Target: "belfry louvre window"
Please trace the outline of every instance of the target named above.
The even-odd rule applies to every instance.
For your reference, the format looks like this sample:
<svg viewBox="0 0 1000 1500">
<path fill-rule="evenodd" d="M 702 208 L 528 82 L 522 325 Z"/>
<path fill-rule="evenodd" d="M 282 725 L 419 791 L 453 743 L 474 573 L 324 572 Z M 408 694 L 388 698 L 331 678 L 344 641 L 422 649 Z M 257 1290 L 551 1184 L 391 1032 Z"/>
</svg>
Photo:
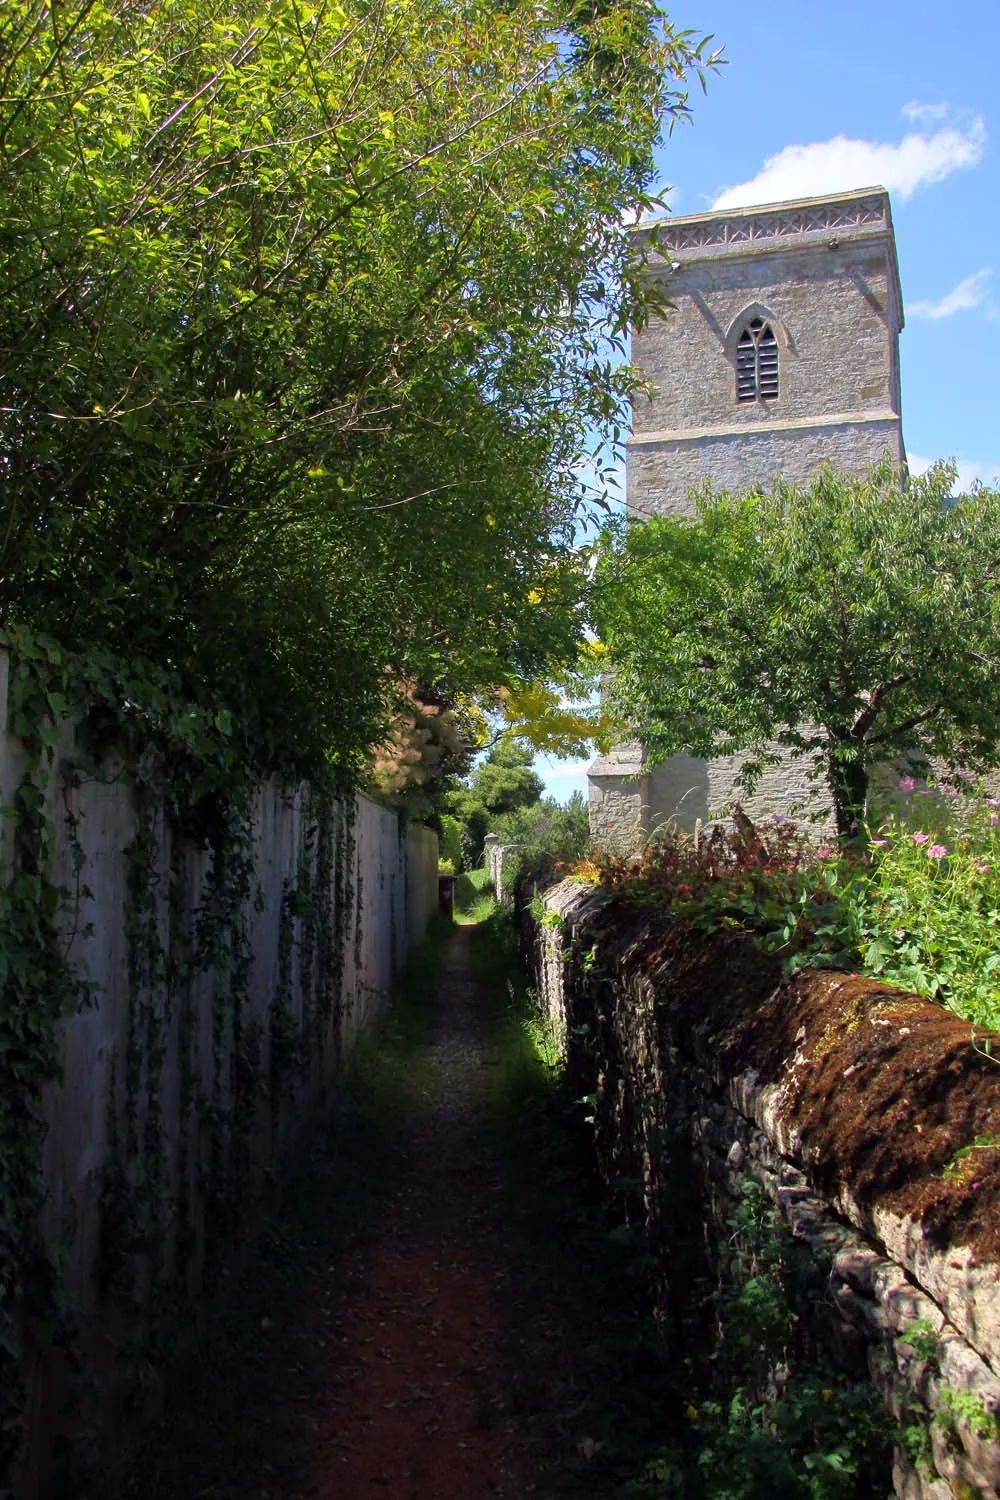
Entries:
<svg viewBox="0 0 1000 1500">
<path fill-rule="evenodd" d="M 736 355 L 736 390 L 738 402 L 777 399 L 779 392 L 778 345 L 771 327 L 759 318 L 754 318 L 743 330 L 738 341 Z"/>
</svg>

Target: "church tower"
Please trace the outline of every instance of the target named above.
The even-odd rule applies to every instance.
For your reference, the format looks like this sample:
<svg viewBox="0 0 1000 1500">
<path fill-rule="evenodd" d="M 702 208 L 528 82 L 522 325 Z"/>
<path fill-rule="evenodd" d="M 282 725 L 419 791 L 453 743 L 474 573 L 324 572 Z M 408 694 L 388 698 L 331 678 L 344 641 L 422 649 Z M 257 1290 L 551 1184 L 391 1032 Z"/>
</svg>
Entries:
<svg viewBox="0 0 1000 1500">
<path fill-rule="evenodd" d="M 708 479 L 716 489 L 743 490 L 756 483 L 767 487 L 778 476 L 804 485 L 823 462 L 858 470 L 886 455 L 903 462 L 898 341 L 903 312 L 889 200 L 885 189 L 872 189 L 755 208 L 660 219 L 654 226 L 666 256 L 653 251 L 647 275 L 666 279 L 671 308 L 632 335 L 632 360 L 652 390 L 636 398 L 626 460 L 626 504 L 630 517 L 692 513 L 690 493 Z M 589 770 L 591 829 L 598 842 L 638 843 L 669 819 L 688 829 L 731 801 L 737 762 L 724 759 L 707 763 L 680 755 L 644 775 L 641 746 L 623 745 L 595 761 Z M 769 771 L 746 810 L 758 818 L 808 798 L 805 764 L 797 761 Z M 648 238 L 650 224 L 635 229 L 637 240 Z"/>
</svg>

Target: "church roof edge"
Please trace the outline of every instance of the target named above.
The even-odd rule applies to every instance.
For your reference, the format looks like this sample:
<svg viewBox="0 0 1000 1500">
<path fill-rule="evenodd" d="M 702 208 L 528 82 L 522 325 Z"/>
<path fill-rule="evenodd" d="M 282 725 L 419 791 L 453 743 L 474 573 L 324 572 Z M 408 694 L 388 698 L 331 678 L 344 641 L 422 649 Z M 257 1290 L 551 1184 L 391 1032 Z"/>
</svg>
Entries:
<svg viewBox="0 0 1000 1500">
<path fill-rule="evenodd" d="M 678 225 L 690 225 L 734 218 L 786 213 L 800 210 L 853 202 L 878 196 L 888 201 L 888 190 L 876 183 L 866 187 L 831 194 L 706 210 L 697 214 L 677 215 L 669 213 L 642 220 L 633 227 L 635 231 Z"/>
<path fill-rule="evenodd" d="M 899 329 L 903 326 L 904 316 L 889 192 L 879 185 L 838 193 L 765 204 L 712 210 L 696 215 L 663 215 L 634 225 L 631 232 L 638 237 L 652 229 L 658 231 L 659 244 L 669 253 L 710 257 L 783 248 L 781 242 L 800 245 L 834 243 L 824 237 L 842 235 L 848 238 L 885 237 L 889 244 L 890 270 L 897 307 Z"/>
</svg>

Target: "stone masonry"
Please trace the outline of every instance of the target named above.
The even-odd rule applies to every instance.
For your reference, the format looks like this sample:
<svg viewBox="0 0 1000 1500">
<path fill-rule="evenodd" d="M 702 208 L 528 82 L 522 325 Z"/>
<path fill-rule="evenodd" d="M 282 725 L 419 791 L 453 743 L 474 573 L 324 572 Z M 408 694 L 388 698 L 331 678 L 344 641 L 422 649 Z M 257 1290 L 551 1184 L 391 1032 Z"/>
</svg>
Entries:
<svg viewBox="0 0 1000 1500">
<path fill-rule="evenodd" d="M 634 402 L 633 432 L 627 444 L 626 499 L 630 517 L 693 513 L 690 493 L 708 479 L 716 489 L 742 490 L 781 477 L 804 484 L 824 461 L 843 468 L 862 468 L 886 454 L 903 462 L 898 341 L 903 312 L 888 193 L 879 187 L 856 192 L 750 209 L 664 219 L 636 228 L 637 249 L 648 252 L 648 277 L 667 280 L 671 308 L 632 335 L 632 359 L 651 389 Z M 719 812 L 732 800 L 737 761 L 707 763 L 680 756 L 644 774 L 640 748 L 624 747 L 594 762 L 590 770 L 591 830 L 600 841 L 636 843 L 670 820 L 687 829 Z M 786 763 L 769 774 L 753 800 L 742 799 L 751 816 L 762 817 L 810 796 L 804 764 Z M 772 340 L 769 370 L 763 352 L 755 369 L 751 342 L 763 333 Z"/>
<path fill-rule="evenodd" d="M 786 979 L 773 959 L 753 951 L 745 934 L 704 936 L 662 911 L 618 905 L 607 891 L 567 880 L 543 892 L 541 913 L 521 900 L 522 949 L 542 1008 L 562 1037 L 573 1090 L 592 1098 L 594 1159 L 609 1191 L 632 1184 L 631 1222 L 642 1227 L 663 1316 L 689 1296 L 691 1273 L 705 1275 L 705 1263 L 689 1264 L 691 1246 L 701 1246 L 710 1266 L 730 1234 L 729 1217 L 745 1183 L 757 1183 L 811 1259 L 817 1278 L 803 1313 L 820 1360 L 854 1381 L 871 1381 L 897 1424 L 892 1481 L 896 1500 L 997 1500 L 1000 1484 L 1000 1266 L 981 1240 L 997 1218 L 986 1150 L 955 1153 L 981 1132 L 995 1096 L 992 1072 L 983 1072 L 969 1044 L 967 1026 L 931 1003 L 859 976 L 820 970 Z M 921 1126 L 900 1128 L 912 1102 Z M 976 1103 L 958 1103 L 964 1088 L 975 1089 Z"/>
</svg>

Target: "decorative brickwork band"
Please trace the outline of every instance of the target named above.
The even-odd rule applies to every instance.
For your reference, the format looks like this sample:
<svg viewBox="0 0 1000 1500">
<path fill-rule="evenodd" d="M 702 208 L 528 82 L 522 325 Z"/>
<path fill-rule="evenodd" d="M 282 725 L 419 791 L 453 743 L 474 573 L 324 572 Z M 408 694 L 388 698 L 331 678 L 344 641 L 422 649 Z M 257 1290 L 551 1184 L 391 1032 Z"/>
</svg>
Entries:
<svg viewBox="0 0 1000 1500">
<path fill-rule="evenodd" d="M 730 217 L 712 216 L 696 222 L 659 225 L 661 243 L 671 250 L 679 250 L 753 242 L 760 240 L 873 225 L 889 228 L 888 199 L 884 193 L 860 198 L 813 204 L 799 208 L 736 214 Z"/>
</svg>

